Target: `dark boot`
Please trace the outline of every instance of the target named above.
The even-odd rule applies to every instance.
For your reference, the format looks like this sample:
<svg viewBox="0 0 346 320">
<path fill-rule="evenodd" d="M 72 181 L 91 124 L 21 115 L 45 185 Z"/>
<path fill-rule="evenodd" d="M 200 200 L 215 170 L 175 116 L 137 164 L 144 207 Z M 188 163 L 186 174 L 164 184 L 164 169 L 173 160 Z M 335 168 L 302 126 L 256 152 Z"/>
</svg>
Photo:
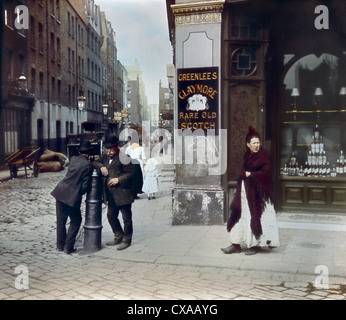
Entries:
<svg viewBox="0 0 346 320">
<path fill-rule="evenodd" d="M 122 242 L 123 236 L 120 234 L 116 234 L 115 233 L 114 238 L 113 240 L 106 243 L 107 246 L 112 246 L 120 244 Z"/>
<path fill-rule="evenodd" d="M 222 251 L 227 254 L 238 253 L 242 252 L 241 251 L 241 248 L 239 244 L 231 244 L 231 245 L 225 248 L 221 248 Z"/>
<path fill-rule="evenodd" d="M 131 245 L 131 242 L 123 242 L 125 241 L 121 242 L 117 248 L 117 250 L 123 250 L 127 248 Z"/>
</svg>

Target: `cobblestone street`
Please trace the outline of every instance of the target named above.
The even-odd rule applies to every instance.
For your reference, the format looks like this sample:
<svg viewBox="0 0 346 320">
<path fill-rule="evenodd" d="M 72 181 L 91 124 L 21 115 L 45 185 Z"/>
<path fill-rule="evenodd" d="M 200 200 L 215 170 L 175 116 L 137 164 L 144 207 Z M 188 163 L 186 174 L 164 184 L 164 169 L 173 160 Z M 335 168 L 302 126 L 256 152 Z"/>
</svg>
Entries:
<svg viewBox="0 0 346 320">
<path fill-rule="evenodd" d="M 204 258 L 214 263 L 204 263 L 196 258 L 187 263 L 179 263 L 179 245 L 182 240 L 178 235 L 195 233 L 195 237 L 207 235 L 211 232 L 225 233 L 224 226 L 171 226 L 171 177 L 161 178 L 161 191 L 156 200 L 147 201 L 144 197 L 133 204 L 135 236 L 133 246 L 123 252 L 117 252 L 114 248 L 104 247 L 98 252 L 91 254 L 83 254 L 83 233 L 79 237 L 77 242 L 79 253 L 71 255 L 59 254 L 55 249 L 55 202 L 50 192 L 66 172 L 43 173 L 37 178 L 30 177 L 0 182 L 0 300 L 25 300 L 29 299 L 48 300 L 122 299 L 131 300 L 222 300 L 226 299 L 297 300 L 342 300 L 346 299 L 345 274 L 329 276 L 328 288 L 316 288 L 315 281 L 318 275 L 292 272 L 276 272 L 256 268 L 255 263 L 246 270 L 232 265 L 236 259 L 244 259 L 245 255 L 241 254 L 237 258 L 222 254 L 219 246 L 225 242 L 215 244 L 214 253 Z M 112 237 L 103 209 L 103 244 Z M 171 239 L 169 247 L 157 240 L 166 234 L 177 234 L 177 238 Z M 23 281 L 18 284 L 18 276 L 23 275 L 17 268 L 27 268 L 28 284 Z M 176 247 L 175 262 L 171 262 L 164 254 L 172 252 L 172 247 Z M 152 250 L 152 255 L 145 252 L 143 247 Z M 269 255 L 263 254 L 264 259 L 270 261 Z M 154 246 L 158 255 L 153 258 L 154 254 Z M 346 232 L 341 232 L 344 238 Z M 282 241 L 285 247 L 285 237 Z"/>
</svg>

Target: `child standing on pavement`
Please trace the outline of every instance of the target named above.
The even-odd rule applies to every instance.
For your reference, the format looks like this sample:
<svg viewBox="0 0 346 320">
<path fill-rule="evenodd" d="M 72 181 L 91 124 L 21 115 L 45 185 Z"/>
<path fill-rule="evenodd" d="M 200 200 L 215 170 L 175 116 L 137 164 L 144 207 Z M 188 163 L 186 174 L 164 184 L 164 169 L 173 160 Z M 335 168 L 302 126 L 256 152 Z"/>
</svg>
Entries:
<svg viewBox="0 0 346 320">
<path fill-rule="evenodd" d="M 158 178 L 159 176 L 163 176 L 165 175 L 161 175 L 156 167 L 158 163 L 158 161 L 154 158 L 149 158 L 144 168 L 144 174 L 145 176 L 142 191 L 148 194 L 148 200 L 155 199 L 156 199 L 155 194 L 158 190 Z"/>
</svg>

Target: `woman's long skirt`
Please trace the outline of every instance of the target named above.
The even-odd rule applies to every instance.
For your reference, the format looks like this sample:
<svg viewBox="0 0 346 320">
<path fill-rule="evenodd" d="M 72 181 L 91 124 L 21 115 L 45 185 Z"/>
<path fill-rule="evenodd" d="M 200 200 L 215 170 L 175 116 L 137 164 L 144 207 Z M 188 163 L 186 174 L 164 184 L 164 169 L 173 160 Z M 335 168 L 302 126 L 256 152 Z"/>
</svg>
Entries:
<svg viewBox="0 0 346 320">
<path fill-rule="evenodd" d="M 242 182 L 241 191 L 241 216 L 238 222 L 234 226 L 231 230 L 230 237 L 231 243 L 236 244 L 240 244 L 245 243 L 248 248 L 255 246 L 262 246 L 260 247 L 269 246 L 277 247 L 280 245 L 279 240 L 279 236 L 277 223 L 276 214 L 273 204 L 267 202 L 264 210 L 261 217 L 262 234 L 259 239 L 256 239 L 252 232 L 250 225 L 251 217 L 245 190 L 244 182 Z"/>
</svg>

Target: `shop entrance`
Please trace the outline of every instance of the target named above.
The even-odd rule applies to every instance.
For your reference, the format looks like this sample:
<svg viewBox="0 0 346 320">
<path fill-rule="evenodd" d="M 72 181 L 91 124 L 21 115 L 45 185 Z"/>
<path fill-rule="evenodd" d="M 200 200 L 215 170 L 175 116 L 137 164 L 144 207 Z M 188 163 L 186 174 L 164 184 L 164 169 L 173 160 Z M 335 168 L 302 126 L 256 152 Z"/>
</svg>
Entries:
<svg viewBox="0 0 346 320">
<path fill-rule="evenodd" d="M 328 16 L 328 29 L 316 28 L 316 21 L 319 15 L 315 13 L 317 2 L 305 1 L 270 1 L 257 6 L 252 3 L 230 3 L 226 5 L 224 22 L 223 77 L 224 81 L 222 103 L 224 111 L 224 128 L 228 128 L 228 208 L 231 201 L 244 149 L 244 138 L 249 124 L 255 126 L 261 134 L 263 146 L 268 150 L 272 158 L 272 174 L 274 186 L 275 204 L 277 210 L 303 211 L 343 212 L 346 204 L 346 174 L 341 172 L 341 161 L 345 173 L 345 162 L 342 154 L 346 153 L 346 77 L 344 72 L 346 64 L 345 53 L 346 23 L 341 13 L 346 11 L 346 3 L 339 1 L 331 1 L 327 2 Z M 335 168 L 336 176 L 332 175 Z"/>
</svg>

